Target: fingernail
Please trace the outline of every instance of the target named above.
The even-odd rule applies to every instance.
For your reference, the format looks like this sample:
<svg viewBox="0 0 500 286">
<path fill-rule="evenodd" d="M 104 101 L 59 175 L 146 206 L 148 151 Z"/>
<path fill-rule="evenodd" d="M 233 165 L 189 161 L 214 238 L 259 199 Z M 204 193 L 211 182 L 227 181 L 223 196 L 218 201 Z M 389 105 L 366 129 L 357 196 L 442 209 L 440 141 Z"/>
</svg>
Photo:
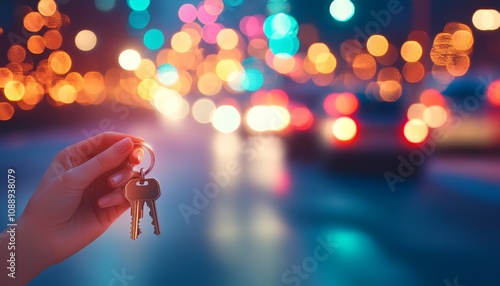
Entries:
<svg viewBox="0 0 500 286">
<path fill-rule="evenodd" d="M 123 178 L 123 175 L 121 174 L 118 174 L 114 175 L 111 179 L 111 180 L 113 184 L 117 184 L 120 183 Z"/>
<path fill-rule="evenodd" d="M 98 202 L 101 207 L 105 207 L 111 200 L 111 197 L 107 195 L 102 197 L 101 197 Z"/>
<path fill-rule="evenodd" d="M 129 149 L 132 144 L 132 143 L 131 139 L 127 137 L 121 140 L 117 143 L 116 143 L 115 147 L 120 153 L 124 153 L 129 150 Z"/>
</svg>

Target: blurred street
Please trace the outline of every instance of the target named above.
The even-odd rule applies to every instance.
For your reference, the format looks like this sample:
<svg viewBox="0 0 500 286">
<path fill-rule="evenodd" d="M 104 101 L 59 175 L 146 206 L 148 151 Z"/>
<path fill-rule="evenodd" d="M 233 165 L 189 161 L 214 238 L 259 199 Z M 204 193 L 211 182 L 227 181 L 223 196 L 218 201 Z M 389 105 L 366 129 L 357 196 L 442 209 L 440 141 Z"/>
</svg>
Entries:
<svg viewBox="0 0 500 286">
<path fill-rule="evenodd" d="M 500 282 L 497 270 L 500 260 L 499 231 L 496 226 L 500 211 L 499 177 L 494 175 L 486 178 L 466 167 L 469 161 L 457 158 L 451 163 L 439 156 L 431 157 L 418 177 L 398 185 L 396 192 L 391 192 L 382 174 L 333 174 L 312 163 L 293 162 L 286 159 L 283 140 L 276 137 L 244 137 L 237 134 L 220 134 L 196 124 L 184 123 L 177 126 L 157 120 L 123 122 L 115 126 L 115 130 L 141 136 L 154 147 L 157 162 L 150 176 L 159 179 L 163 194 L 157 203 L 162 232 L 160 237 L 154 236 L 147 217 L 142 220 L 143 233 L 136 242 L 129 239 L 130 216 L 127 212 L 97 241 L 71 258 L 41 274 L 31 285 L 122 285 L 112 282 L 123 270 L 130 279 L 127 285 L 280 285 L 285 272 L 296 265 L 311 271 L 302 270 L 306 278 L 300 280 L 300 285 L 443 285 L 443 281 L 458 278 L 460 285 L 490 285 Z M 15 168 L 18 175 L 19 208 L 24 206 L 54 155 L 66 146 L 83 139 L 82 126 L 69 129 L 58 128 L 48 131 L 12 132 L 0 142 L 1 169 Z M 238 162 L 242 173 L 231 177 L 229 182 L 199 213 L 190 215 L 188 225 L 179 208 L 182 203 L 193 207 L 194 187 L 200 190 L 214 180 L 210 175 L 224 170 L 227 163 Z M 319 244 L 318 239 L 329 243 L 335 250 L 323 261 L 302 263 L 310 257 Z M 480 160 L 474 164 L 474 170 L 482 168 L 498 173 L 497 160 Z M 246 156 L 239 151 L 243 143 L 255 156 Z M 84 126 L 98 126 L 97 120 Z M 2 203 L 0 212 L 7 212 Z M 291 273 L 288 278 L 301 277 Z"/>
</svg>

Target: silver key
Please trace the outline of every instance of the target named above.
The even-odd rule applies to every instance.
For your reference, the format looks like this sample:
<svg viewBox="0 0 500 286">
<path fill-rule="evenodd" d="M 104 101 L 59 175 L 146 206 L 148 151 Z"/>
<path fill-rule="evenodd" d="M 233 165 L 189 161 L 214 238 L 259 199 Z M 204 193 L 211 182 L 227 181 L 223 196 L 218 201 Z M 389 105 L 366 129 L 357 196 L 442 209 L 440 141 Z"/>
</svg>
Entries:
<svg viewBox="0 0 500 286">
<path fill-rule="evenodd" d="M 144 179 L 142 185 L 140 179 L 133 179 L 128 182 L 125 187 L 125 196 L 131 204 L 131 213 L 132 217 L 131 228 L 131 239 L 136 240 L 141 232 L 139 226 L 140 220 L 143 216 L 144 203 L 146 202 L 150 210 L 149 213 L 152 219 L 152 224 L 154 227 L 154 233 L 159 236 L 160 232 L 155 201 L 161 196 L 159 183 L 156 179 L 152 178 L 148 179 Z"/>
</svg>

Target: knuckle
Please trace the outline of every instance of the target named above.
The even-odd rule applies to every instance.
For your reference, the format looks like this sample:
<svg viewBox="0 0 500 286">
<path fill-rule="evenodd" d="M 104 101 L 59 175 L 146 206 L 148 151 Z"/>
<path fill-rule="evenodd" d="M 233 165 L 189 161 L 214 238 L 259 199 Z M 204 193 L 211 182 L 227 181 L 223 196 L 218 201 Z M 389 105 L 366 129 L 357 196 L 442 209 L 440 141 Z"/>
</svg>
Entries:
<svg viewBox="0 0 500 286">
<path fill-rule="evenodd" d="M 104 167 L 109 164 L 108 156 L 107 156 L 105 152 L 104 152 L 97 155 L 96 155 L 95 159 L 99 167 Z"/>
</svg>

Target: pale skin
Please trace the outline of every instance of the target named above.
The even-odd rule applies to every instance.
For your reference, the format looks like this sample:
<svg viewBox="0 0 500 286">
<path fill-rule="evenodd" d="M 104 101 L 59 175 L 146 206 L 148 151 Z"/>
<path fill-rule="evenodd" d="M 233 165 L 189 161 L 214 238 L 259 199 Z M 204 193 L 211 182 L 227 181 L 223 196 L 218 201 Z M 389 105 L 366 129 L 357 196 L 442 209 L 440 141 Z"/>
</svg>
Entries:
<svg viewBox="0 0 500 286">
<path fill-rule="evenodd" d="M 92 242 L 108 229 L 114 221 L 131 206 L 124 196 L 124 185 L 135 175 L 127 165 L 126 160 L 130 161 L 132 165 L 139 164 L 144 153 L 142 148 L 135 148 L 134 143 L 144 142 L 141 138 L 126 134 L 107 132 L 77 143 L 64 149 L 56 155 L 29 201 L 24 211 L 17 221 L 15 253 L 16 263 L 15 279 L 8 277 L 7 262 L 11 251 L 7 247 L 9 236 L 5 237 L 0 245 L 0 262 L 1 266 L 0 285 L 25 285 L 46 268 L 60 262 L 74 254 Z M 6 234 L 7 228 L 2 234 Z"/>
</svg>

